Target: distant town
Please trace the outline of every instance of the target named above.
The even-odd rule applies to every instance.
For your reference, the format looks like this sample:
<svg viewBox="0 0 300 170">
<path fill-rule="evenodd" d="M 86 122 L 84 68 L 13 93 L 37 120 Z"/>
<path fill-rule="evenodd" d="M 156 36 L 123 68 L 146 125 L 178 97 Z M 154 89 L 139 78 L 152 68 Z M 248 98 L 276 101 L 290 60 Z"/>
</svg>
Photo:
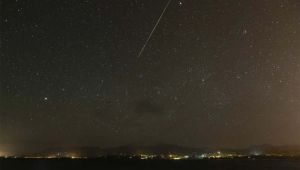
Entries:
<svg viewBox="0 0 300 170">
<path fill-rule="evenodd" d="M 296 146 L 271 146 L 269 145 L 253 146 L 246 149 L 217 149 L 201 148 L 203 149 L 195 148 L 187 148 L 178 146 L 170 145 L 159 145 L 157 146 L 147 146 L 139 147 L 127 146 L 123 146 L 115 148 L 104 149 L 94 148 L 73 148 L 65 149 L 61 148 L 51 149 L 41 152 L 32 154 L 16 155 L 10 155 L 4 152 L 0 152 L 0 158 L 4 159 L 7 158 L 40 159 L 108 159 L 122 159 L 145 160 L 190 160 L 213 159 L 255 159 L 271 157 L 282 157 L 280 158 L 300 157 L 300 147 Z"/>
</svg>

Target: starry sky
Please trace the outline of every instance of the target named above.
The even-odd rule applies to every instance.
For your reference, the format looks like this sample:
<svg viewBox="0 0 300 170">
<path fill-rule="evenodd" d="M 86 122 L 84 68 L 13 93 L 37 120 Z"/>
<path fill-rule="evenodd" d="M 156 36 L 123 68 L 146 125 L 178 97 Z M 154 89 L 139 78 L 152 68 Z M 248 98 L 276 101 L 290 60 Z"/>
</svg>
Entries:
<svg viewBox="0 0 300 170">
<path fill-rule="evenodd" d="M 172 0 L 161 19 L 142 54 L 138 57 L 140 51 L 154 27 L 168 0 L 155 1 L 143 0 L 2 0 L 0 14 L 1 35 L 0 52 L 1 59 L 0 68 L 1 73 L 0 86 L 0 149 L 8 151 L 44 149 L 55 146 L 65 147 L 84 146 L 108 147 L 129 144 L 150 144 L 164 143 L 195 147 L 210 146 L 223 147 L 241 147 L 257 144 L 300 144 L 300 58 L 300 0 Z"/>
</svg>

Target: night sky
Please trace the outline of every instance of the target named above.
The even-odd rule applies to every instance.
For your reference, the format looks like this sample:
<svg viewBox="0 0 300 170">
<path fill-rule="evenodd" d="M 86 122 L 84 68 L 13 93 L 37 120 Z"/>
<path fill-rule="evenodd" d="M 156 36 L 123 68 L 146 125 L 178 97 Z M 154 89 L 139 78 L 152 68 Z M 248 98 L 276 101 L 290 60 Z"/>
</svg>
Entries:
<svg viewBox="0 0 300 170">
<path fill-rule="evenodd" d="M 242 147 L 258 144 L 272 144 L 277 145 L 300 144 L 300 0 L 172 0 L 161 19 L 142 54 L 138 57 L 140 51 L 169 0 L 152 1 L 143 0 L 1 0 L 0 20 L 1 32 L 0 54 L 1 58 L 0 69 L 0 149 L 10 152 L 19 151 L 31 151 L 55 147 L 78 147 L 85 146 L 108 147 L 130 144 L 150 145 L 160 143 L 164 143 L 195 147 L 209 146 L 222 147 Z"/>
</svg>

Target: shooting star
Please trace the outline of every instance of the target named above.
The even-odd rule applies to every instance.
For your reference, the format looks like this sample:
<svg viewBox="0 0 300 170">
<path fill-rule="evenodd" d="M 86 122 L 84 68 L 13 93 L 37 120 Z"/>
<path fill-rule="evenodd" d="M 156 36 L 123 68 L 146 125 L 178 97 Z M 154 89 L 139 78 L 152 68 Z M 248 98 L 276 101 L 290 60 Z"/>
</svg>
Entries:
<svg viewBox="0 0 300 170">
<path fill-rule="evenodd" d="M 157 21 L 155 25 L 147 39 L 145 43 L 141 49 L 137 57 L 138 59 L 143 53 L 143 52 L 145 49 L 148 43 L 156 29 L 165 12 L 172 0 L 169 0 L 166 5 Z"/>
</svg>

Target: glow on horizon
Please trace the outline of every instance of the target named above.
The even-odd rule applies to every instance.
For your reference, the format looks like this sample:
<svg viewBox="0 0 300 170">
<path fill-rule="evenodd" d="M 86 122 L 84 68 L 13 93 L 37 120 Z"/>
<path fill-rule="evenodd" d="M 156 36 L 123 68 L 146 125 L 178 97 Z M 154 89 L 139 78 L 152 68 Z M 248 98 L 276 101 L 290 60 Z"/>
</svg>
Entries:
<svg viewBox="0 0 300 170">
<path fill-rule="evenodd" d="M 0 157 L 4 157 L 8 156 L 8 153 L 0 150 Z"/>
</svg>

